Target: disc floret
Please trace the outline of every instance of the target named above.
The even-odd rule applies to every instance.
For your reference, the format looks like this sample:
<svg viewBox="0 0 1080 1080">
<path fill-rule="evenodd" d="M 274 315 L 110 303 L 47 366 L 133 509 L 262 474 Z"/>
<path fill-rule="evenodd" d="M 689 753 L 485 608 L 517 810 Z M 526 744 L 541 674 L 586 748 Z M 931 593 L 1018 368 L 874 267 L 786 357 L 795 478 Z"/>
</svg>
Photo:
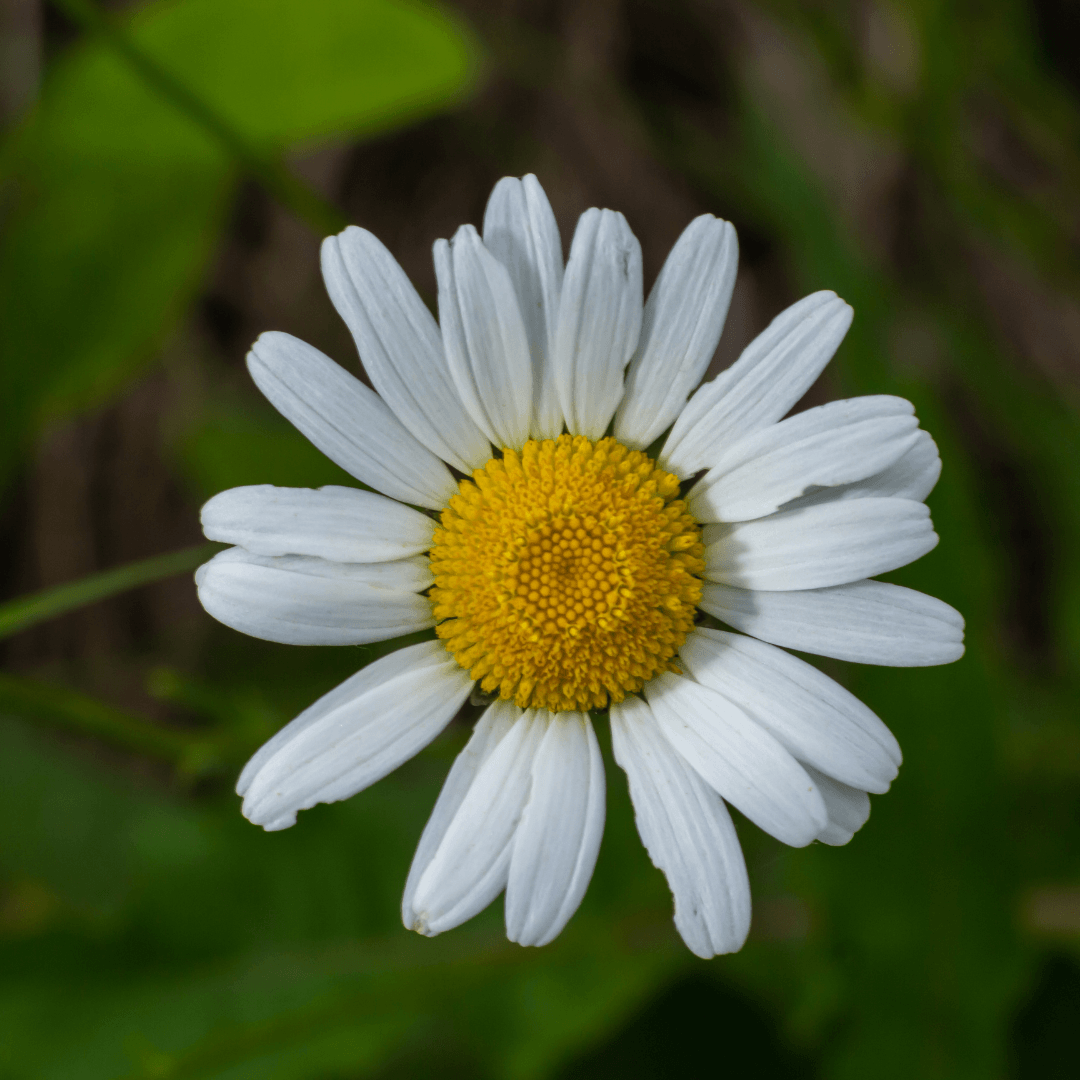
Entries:
<svg viewBox="0 0 1080 1080">
<path fill-rule="evenodd" d="M 643 452 L 632 451 L 613 439 L 563 435 L 555 440 L 527 441 L 519 453 L 508 449 L 462 482 L 443 513 L 431 549 L 432 597 L 438 634 L 457 661 L 484 689 L 527 709 L 584 710 L 618 702 L 661 671 L 677 671 L 675 655 L 693 626 L 704 566 L 700 530 L 680 498 L 678 477 L 662 470 Z"/>
</svg>

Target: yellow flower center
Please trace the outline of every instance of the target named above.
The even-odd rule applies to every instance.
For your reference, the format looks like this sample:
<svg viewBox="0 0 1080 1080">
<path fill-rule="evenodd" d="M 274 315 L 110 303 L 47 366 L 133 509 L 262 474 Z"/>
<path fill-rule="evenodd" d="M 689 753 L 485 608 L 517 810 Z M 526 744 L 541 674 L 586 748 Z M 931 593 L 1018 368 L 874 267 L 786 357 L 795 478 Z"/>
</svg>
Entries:
<svg viewBox="0 0 1080 1080">
<path fill-rule="evenodd" d="M 432 598 L 438 634 L 459 664 L 487 691 L 526 707 L 581 711 L 620 701 L 661 671 L 678 671 L 673 660 L 691 628 L 702 588 L 703 552 L 700 530 L 678 497 L 678 478 L 657 468 L 648 456 L 607 437 L 597 441 L 562 434 L 557 440 L 528 441 L 519 453 L 509 449 L 462 482 L 443 513 L 431 548 Z"/>
</svg>

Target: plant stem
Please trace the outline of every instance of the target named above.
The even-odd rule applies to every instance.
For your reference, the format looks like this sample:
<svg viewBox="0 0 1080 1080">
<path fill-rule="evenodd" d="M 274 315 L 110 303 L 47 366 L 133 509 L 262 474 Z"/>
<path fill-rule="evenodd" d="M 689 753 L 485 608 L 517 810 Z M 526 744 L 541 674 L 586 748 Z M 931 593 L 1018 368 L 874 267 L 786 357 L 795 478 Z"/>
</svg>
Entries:
<svg viewBox="0 0 1080 1080">
<path fill-rule="evenodd" d="M 0 674 L 0 711 L 25 720 L 40 722 L 160 760 L 171 765 L 179 772 L 188 776 L 204 775 L 220 766 L 224 756 L 222 748 L 212 737 L 183 731 L 157 724 L 146 718 L 117 709 L 80 692 L 9 674 Z"/>
<path fill-rule="evenodd" d="M 142 51 L 123 26 L 100 9 L 94 0 L 53 0 L 54 4 L 86 31 L 98 34 L 139 76 L 142 80 L 214 138 L 247 173 L 321 236 L 342 231 L 348 220 L 339 210 L 302 182 L 276 157 L 263 153 L 211 106 L 175 76 Z"/>
</svg>

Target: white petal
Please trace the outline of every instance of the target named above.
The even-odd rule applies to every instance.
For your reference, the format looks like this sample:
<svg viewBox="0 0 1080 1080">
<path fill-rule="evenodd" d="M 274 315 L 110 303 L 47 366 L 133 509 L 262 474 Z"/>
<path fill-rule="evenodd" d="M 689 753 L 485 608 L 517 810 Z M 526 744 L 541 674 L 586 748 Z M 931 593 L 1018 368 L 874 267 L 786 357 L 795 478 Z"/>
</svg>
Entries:
<svg viewBox="0 0 1080 1080">
<path fill-rule="evenodd" d="M 478 721 L 468 743 L 456 759 L 447 777 L 419 843 L 410 868 L 402 903 L 402 920 L 407 929 L 418 929 L 414 900 L 417 884 L 430 863 L 482 766 L 522 713 L 521 709 L 508 702 L 497 701 L 487 708 Z"/>
<path fill-rule="evenodd" d="M 349 705 L 371 687 L 390 682 L 415 669 L 423 669 L 441 665 L 448 656 L 439 642 L 425 642 L 395 651 L 369 664 L 320 698 L 268 740 L 250 759 L 239 776 L 235 790 L 239 795 L 244 796 L 263 767 L 302 732 L 337 710 Z"/>
<path fill-rule="evenodd" d="M 700 606 L 710 614 L 745 633 L 780 646 L 848 661 L 886 666 L 927 666 L 952 662 L 963 655 L 964 618 L 949 605 L 933 597 L 900 586 L 876 581 L 858 581 L 830 588 L 782 592 L 755 592 L 710 582 L 705 583 Z"/>
<path fill-rule="evenodd" d="M 562 247 L 558 227 L 546 195 L 534 174 L 520 179 L 505 177 L 496 184 L 486 207 L 483 228 L 483 244 L 507 269 L 514 287 L 529 344 L 533 369 L 533 407 L 530 434 L 536 439 L 556 438 L 563 430 L 563 417 L 554 382 L 553 349 L 563 275 Z"/>
<path fill-rule="evenodd" d="M 732 366 L 698 389 L 678 418 L 659 458 L 660 465 L 684 478 L 715 464 L 724 448 L 745 435 L 779 421 L 799 401 L 831 359 L 851 323 L 852 309 L 832 292 L 824 291 L 807 296 L 780 314 L 744 351 Z"/>
<path fill-rule="evenodd" d="M 840 782 L 806 765 L 807 771 L 815 781 L 822 795 L 829 817 L 828 824 L 817 837 L 819 841 L 832 846 L 844 846 L 865 823 L 869 816 L 871 807 L 868 793 Z"/>
<path fill-rule="evenodd" d="M 830 488 L 870 477 L 895 463 L 918 442 L 918 424 L 912 404 L 897 397 L 869 396 L 834 402 L 808 410 L 744 437 L 722 452 L 717 464 L 691 489 L 687 501 L 688 510 L 700 522 L 738 522 L 766 516 L 816 486 Z"/>
<path fill-rule="evenodd" d="M 432 584 L 427 558 L 375 563 L 339 563 L 306 556 L 264 556 L 233 548 L 220 553 L 197 570 L 196 577 L 199 600 L 210 615 L 236 630 L 264 640 L 301 645 L 351 645 L 389 639 L 432 626 L 435 622 L 430 601 L 416 592 Z"/>
<path fill-rule="evenodd" d="M 747 873 L 739 841 L 724 802 L 666 741 L 648 705 L 639 698 L 629 697 L 610 708 L 613 756 L 627 775 L 638 831 L 653 863 L 664 873 L 674 897 L 676 926 L 690 950 L 701 958 L 738 951 L 746 940 L 750 925 L 751 899 Z"/>
<path fill-rule="evenodd" d="M 506 893 L 505 915 L 508 939 L 523 945 L 545 946 L 559 934 L 579 906 L 592 875 L 602 837 L 605 814 L 605 786 L 603 764 L 595 734 L 586 713 L 572 712 L 540 713 L 546 730 L 533 762 L 530 794 L 514 837 Z"/>
<path fill-rule="evenodd" d="M 340 562 L 371 562 L 403 559 L 429 550 L 436 522 L 422 513 L 378 494 L 345 487 L 327 486 L 317 490 L 259 485 L 230 489 L 215 496 L 202 507 L 201 518 L 204 533 L 209 539 L 237 545 L 262 555 L 308 555 Z"/>
<path fill-rule="evenodd" d="M 506 886 L 514 835 L 530 793 L 532 764 L 548 723 L 531 710 L 522 713 L 482 764 L 419 881 L 412 900 L 415 917 L 413 928 L 429 937 L 452 928 L 483 910 Z"/>
<path fill-rule="evenodd" d="M 312 346 L 283 332 L 266 332 L 258 338 L 247 357 L 248 368 L 255 383 L 272 404 L 325 455 L 356 478 L 397 500 L 441 510 L 456 491 L 454 479 L 444 464 L 409 433 L 386 404 L 366 386 Z"/>
<path fill-rule="evenodd" d="M 811 492 L 784 505 L 785 510 L 840 499 L 876 497 L 898 497 L 920 502 L 924 501 L 937 483 L 942 467 L 936 444 L 927 432 L 919 430 L 914 444 L 895 463 L 875 474 L 855 482 Z"/>
<path fill-rule="evenodd" d="M 323 240 L 322 269 L 329 296 L 352 333 L 364 367 L 374 387 L 402 423 L 425 447 L 464 473 L 483 465 L 491 456 L 490 444 L 464 407 L 451 379 L 437 323 L 394 257 L 372 233 L 352 225 L 340 234 Z"/>
<path fill-rule="evenodd" d="M 399 650 L 372 663 L 311 706 L 275 736 L 251 759 L 238 780 L 237 793 L 244 796 L 243 815 L 272 832 L 293 825 L 299 810 L 350 797 L 388 774 L 434 739 L 459 710 L 473 683 L 439 642 L 425 642 Z"/>
<path fill-rule="evenodd" d="M 886 792 L 902 759 L 898 742 L 878 717 L 843 687 L 807 663 L 771 645 L 746 636 L 699 627 L 688 636 L 679 653 L 693 679 L 727 697 L 775 737 L 799 762 L 812 764 L 844 782 L 871 791 Z"/>
<path fill-rule="evenodd" d="M 602 437 L 623 395 L 623 371 L 638 342 L 642 317 L 642 265 L 640 245 L 620 213 L 592 208 L 581 215 L 574 236 L 564 278 L 555 343 L 555 377 L 560 403 L 570 433 L 596 439 Z"/>
<path fill-rule="evenodd" d="M 906 565 L 933 549 L 938 541 L 925 505 L 904 499 L 869 498 L 837 501 L 783 512 L 762 519 L 729 525 L 710 525 L 704 529 L 706 578 L 738 587 L 761 590 L 803 590 L 843 584 Z"/>
<path fill-rule="evenodd" d="M 469 413 L 488 438 L 498 446 L 520 448 L 528 437 L 532 412 L 533 373 L 528 341 L 509 272 L 484 246 L 472 225 L 463 225 L 450 243 L 439 239 L 433 247 L 438 284 L 438 301 L 444 346 L 454 384 Z"/>
<path fill-rule="evenodd" d="M 722 695 L 691 680 L 666 673 L 645 684 L 645 695 L 665 737 L 710 786 L 762 829 L 791 846 L 806 846 L 825 826 L 827 818 L 821 796 L 801 765 L 773 736 Z"/>
<path fill-rule="evenodd" d="M 738 259 L 738 243 L 733 225 L 707 214 L 694 219 L 679 238 L 668 257 L 644 307 L 640 340 L 627 370 L 625 394 L 615 417 L 614 437 L 634 449 L 645 449 L 674 422 L 708 367 L 720 339 L 735 282 Z"/>
</svg>

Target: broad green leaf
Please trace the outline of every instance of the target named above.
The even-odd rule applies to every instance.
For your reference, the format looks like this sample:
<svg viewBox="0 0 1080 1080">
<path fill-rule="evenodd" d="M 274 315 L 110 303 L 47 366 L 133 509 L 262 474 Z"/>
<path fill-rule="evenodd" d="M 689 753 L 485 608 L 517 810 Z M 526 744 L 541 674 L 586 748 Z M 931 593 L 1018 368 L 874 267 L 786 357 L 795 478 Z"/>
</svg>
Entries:
<svg viewBox="0 0 1080 1080">
<path fill-rule="evenodd" d="M 177 0 L 140 9 L 131 21 L 134 39 L 206 100 L 215 103 L 224 116 L 251 140 L 271 150 L 346 135 L 365 135 L 404 123 L 458 100 L 476 71 L 473 45 L 460 20 L 441 9 L 411 0 L 304 0 Z"/>
</svg>

